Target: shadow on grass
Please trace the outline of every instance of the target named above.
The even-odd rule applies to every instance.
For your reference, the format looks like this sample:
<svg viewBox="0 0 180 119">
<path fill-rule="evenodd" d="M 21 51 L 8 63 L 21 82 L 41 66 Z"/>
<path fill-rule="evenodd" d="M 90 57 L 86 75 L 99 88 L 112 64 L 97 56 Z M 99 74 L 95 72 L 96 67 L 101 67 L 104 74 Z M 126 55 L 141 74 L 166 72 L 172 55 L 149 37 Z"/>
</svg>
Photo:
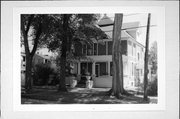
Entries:
<svg viewBox="0 0 180 119">
<path fill-rule="evenodd" d="M 124 96 L 123 99 L 118 99 L 114 97 L 111 97 L 107 95 L 107 91 L 110 89 L 101 88 L 103 89 L 97 88 L 90 89 L 82 88 L 75 88 L 73 89 L 67 89 L 70 91 L 66 92 L 57 92 L 56 90 L 42 89 L 33 89 L 31 93 L 27 94 L 21 94 L 22 99 L 23 98 L 30 99 L 42 100 L 49 101 L 53 102 L 53 104 L 134 104 L 149 103 L 147 102 L 143 102 L 141 97 L 137 97 L 133 95 L 128 96 Z M 38 104 L 33 102 L 30 104 Z M 23 100 L 22 103 L 23 104 L 24 104 Z M 48 104 L 48 103 L 49 102 L 45 103 Z M 40 102 L 39 104 L 41 104 Z"/>
</svg>

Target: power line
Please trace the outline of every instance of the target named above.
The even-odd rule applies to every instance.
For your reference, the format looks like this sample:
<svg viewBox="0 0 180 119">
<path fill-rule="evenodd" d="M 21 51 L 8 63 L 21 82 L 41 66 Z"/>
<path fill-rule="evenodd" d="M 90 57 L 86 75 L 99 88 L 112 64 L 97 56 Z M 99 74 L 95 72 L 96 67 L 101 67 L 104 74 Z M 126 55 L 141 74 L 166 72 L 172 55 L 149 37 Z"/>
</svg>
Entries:
<svg viewBox="0 0 180 119">
<path fill-rule="evenodd" d="M 128 14 L 124 15 L 123 13 L 123 16 L 129 16 L 138 15 L 142 13 L 131 13 L 133 14 Z M 102 18 L 102 20 L 107 19 L 109 18 L 114 19 L 114 17 L 109 17 L 108 15 L 108 18 Z"/>
<path fill-rule="evenodd" d="M 126 30 L 135 29 L 144 28 L 145 27 L 146 28 L 148 26 L 141 26 L 137 27 L 133 27 L 121 29 L 122 30 Z M 114 30 L 106 30 L 108 31 L 103 31 L 106 32 L 112 32 Z M 158 25 L 152 25 L 149 27 L 156 27 Z"/>
</svg>

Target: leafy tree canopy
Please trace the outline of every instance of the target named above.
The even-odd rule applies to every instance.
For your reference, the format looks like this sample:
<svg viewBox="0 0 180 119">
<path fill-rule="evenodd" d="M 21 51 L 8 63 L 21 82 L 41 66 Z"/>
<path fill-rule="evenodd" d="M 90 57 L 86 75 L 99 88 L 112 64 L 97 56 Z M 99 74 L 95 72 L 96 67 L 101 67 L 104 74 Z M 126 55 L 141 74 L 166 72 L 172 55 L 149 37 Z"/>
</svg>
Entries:
<svg viewBox="0 0 180 119">
<path fill-rule="evenodd" d="M 152 66 L 152 73 L 157 73 L 157 43 L 155 40 L 152 44 L 152 45 L 149 52 L 149 62 Z"/>
<path fill-rule="evenodd" d="M 74 42 L 78 42 L 82 41 L 88 44 L 91 44 L 92 42 L 92 38 L 96 39 L 97 40 L 107 37 L 105 33 L 98 27 L 97 27 L 96 23 L 99 17 L 95 14 L 69 14 L 68 29 L 68 39 L 69 39 L 67 43 L 68 51 L 70 50 L 71 46 Z M 48 50 L 54 51 L 60 48 L 63 37 L 63 29 L 62 25 L 63 25 L 62 19 L 62 15 L 56 15 L 58 23 L 56 29 L 56 31 L 52 34 L 50 38 L 44 42 L 43 43 L 50 49 Z"/>
</svg>

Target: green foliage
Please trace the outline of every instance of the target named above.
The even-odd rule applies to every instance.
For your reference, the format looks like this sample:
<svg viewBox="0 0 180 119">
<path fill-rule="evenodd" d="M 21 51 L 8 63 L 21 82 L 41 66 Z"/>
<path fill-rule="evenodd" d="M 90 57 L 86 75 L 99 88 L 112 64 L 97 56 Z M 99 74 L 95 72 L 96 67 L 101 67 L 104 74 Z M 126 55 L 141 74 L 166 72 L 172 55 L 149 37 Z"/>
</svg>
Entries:
<svg viewBox="0 0 180 119">
<path fill-rule="evenodd" d="M 21 26 L 24 26 L 25 30 L 26 33 L 27 31 L 28 37 L 29 38 L 31 38 L 34 45 L 34 43 L 37 43 L 38 45 L 38 47 L 42 47 L 47 46 L 47 45 L 51 39 L 54 39 L 57 32 L 56 32 L 60 26 L 62 24 L 59 24 L 59 19 L 62 19 L 58 16 L 60 15 L 50 14 L 21 14 Z M 41 31 L 40 37 L 37 39 L 36 39 L 38 31 Z M 24 35 L 23 33 L 23 29 L 21 29 L 22 33 L 22 37 Z M 24 41 L 23 39 L 22 39 L 21 40 L 22 45 Z"/>
<path fill-rule="evenodd" d="M 155 74 L 157 73 L 157 42 L 155 42 L 157 41 L 153 42 L 149 52 L 149 62 L 152 66 L 152 73 Z"/>
<path fill-rule="evenodd" d="M 150 96 L 157 96 L 158 89 L 157 80 L 157 76 L 155 76 L 152 82 L 150 82 L 148 87 L 147 90 L 147 94 Z"/>
<path fill-rule="evenodd" d="M 54 74 L 55 74 L 54 70 L 48 65 L 44 64 L 38 64 L 35 66 L 34 77 L 34 84 L 37 85 L 44 85 L 48 84 L 49 75 Z"/>
<path fill-rule="evenodd" d="M 106 35 L 101 29 L 96 26 L 97 18 L 98 20 L 98 15 L 94 14 L 67 14 L 69 15 L 68 17 L 67 36 L 68 36 L 67 40 L 67 44 L 62 44 L 63 36 L 63 27 L 59 27 L 58 32 L 57 30 L 55 38 L 50 40 L 49 44 L 47 44 L 48 48 L 53 51 L 58 51 L 59 57 L 58 55 L 57 60 L 58 72 L 60 72 L 60 60 L 62 51 L 61 47 L 63 46 L 61 45 L 66 45 L 67 48 L 66 53 L 66 69 L 69 70 L 69 63 L 73 61 L 70 59 L 76 60 L 81 59 L 79 58 L 83 56 L 76 55 L 72 46 L 76 44 L 77 43 L 84 44 L 88 44 L 90 47 L 92 44 L 92 39 L 94 39 L 98 40 L 103 38 L 107 36 Z M 59 26 L 63 26 L 63 24 L 62 19 L 59 19 L 59 24 L 62 24 Z M 63 14 L 60 15 L 58 15 L 63 17 Z"/>
<path fill-rule="evenodd" d="M 67 46 L 68 51 L 70 51 L 72 46 L 75 42 L 83 42 L 88 44 L 92 44 L 92 38 L 96 39 L 97 40 L 101 39 L 108 36 L 101 30 L 101 29 L 96 26 L 96 23 L 98 19 L 98 15 L 94 14 L 69 14 L 68 25 L 68 37 Z M 47 39 L 45 43 L 47 46 L 51 51 L 55 51 L 60 49 L 63 38 L 63 24 L 62 20 L 63 14 L 58 14 L 60 15 L 54 15 L 54 16 L 58 22 L 59 23 L 54 26 L 56 26 L 51 38 Z"/>
</svg>

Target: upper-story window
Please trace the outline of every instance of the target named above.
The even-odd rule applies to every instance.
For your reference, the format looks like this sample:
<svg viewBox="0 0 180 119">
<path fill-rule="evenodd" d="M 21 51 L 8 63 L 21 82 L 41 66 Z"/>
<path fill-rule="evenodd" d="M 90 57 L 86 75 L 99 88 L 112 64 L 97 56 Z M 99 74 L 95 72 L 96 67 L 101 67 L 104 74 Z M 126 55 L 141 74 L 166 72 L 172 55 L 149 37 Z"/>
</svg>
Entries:
<svg viewBox="0 0 180 119">
<path fill-rule="evenodd" d="M 25 62 L 25 56 L 23 56 L 23 62 Z"/>
<path fill-rule="evenodd" d="M 87 55 L 92 55 L 93 53 L 92 54 L 92 49 L 88 49 L 87 51 Z"/>
<path fill-rule="evenodd" d="M 134 74 L 134 66 L 132 62 L 132 77 Z"/>
<path fill-rule="evenodd" d="M 130 41 L 128 41 L 128 55 L 132 55 L 132 42 Z"/>
<path fill-rule="evenodd" d="M 133 47 L 133 56 L 136 56 L 136 44 L 134 42 Z"/>
<path fill-rule="evenodd" d="M 97 56 L 97 43 L 94 43 L 93 47 L 94 51 L 93 50 L 95 56 L 96 54 Z"/>
<path fill-rule="evenodd" d="M 85 55 L 87 54 L 87 45 L 85 43 L 82 48 L 82 54 Z"/>
<path fill-rule="evenodd" d="M 90 55 L 88 56 L 93 55 L 93 46 L 89 44 L 87 46 L 87 55 Z"/>
<path fill-rule="evenodd" d="M 106 55 L 106 42 L 101 42 L 99 43 L 98 44 L 98 55 Z"/>
<path fill-rule="evenodd" d="M 123 55 L 127 55 L 127 40 L 122 40 L 121 43 L 121 51 Z"/>
<path fill-rule="evenodd" d="M 108 55 L 112 55 L 112 48 L 113 42 L 111 41 L 109 41 L 107 42 L 108 46 Z"/>
</svg>

